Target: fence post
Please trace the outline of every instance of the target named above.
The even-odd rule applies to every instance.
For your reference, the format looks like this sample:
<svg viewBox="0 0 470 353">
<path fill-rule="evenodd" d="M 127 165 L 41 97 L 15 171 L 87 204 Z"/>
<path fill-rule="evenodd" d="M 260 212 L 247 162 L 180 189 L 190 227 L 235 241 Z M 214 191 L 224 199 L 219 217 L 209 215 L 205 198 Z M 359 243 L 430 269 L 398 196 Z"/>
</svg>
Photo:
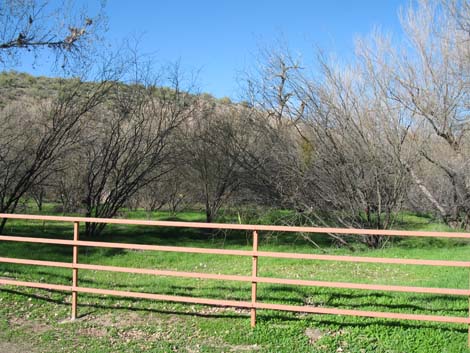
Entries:
<svg viewBox="0 0 470 353">
<path fill-rule="evenodd" d="M 77 265 L 78 261 L 78 245 L 73 245 L 73 251 L 72 266 L 73 264 L 72 273 L 72 305 L 71 320 L 75 320 L 77 317 L 77 291 L 73 290 L 78 286 L 78 270 L 75 266 Z M 73 227 L 74 231 L 73 238 L 74 242 L 79 240 L 79 222 L 75 222 Z"/>
<path fill-rule="evenodd" d="M 253 231 L 253 250 L 254 254 L 252 260 L 252 296 L 251 300 L 252 304 L 251 313 L 251 327 L 255 327 L 256 323 L 256 309 L 254 306 L 256 302 L 257 290 L 257 279 L 256 279 L 258 271 L 258 258 L 257 254 L 258 248 L 258 235 L 257 231 Z"/>
</svg>

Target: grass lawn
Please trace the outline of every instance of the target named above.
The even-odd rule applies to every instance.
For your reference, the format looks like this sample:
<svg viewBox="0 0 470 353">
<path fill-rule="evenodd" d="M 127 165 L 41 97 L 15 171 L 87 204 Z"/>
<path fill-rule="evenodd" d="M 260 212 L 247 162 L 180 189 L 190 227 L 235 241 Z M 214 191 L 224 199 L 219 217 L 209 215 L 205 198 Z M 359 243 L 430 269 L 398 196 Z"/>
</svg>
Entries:
<svg viewBox="0 0 470 353">
<path fill-rule="evenodd" d="M 257 352 L 421 352 L 425 353 L 468 352 L 466 325 L 304 314 L 259 310 L 257 328 L 251 329 L 248 310 L 79 294 L 79 320 L 69 322 L 71 294 L 3 285 L 0 289 L 0 352 Z M 398 285 L 458 288 L 469 289 L 469 269 L 413 266 L 260 258 L 259 263 L 259 276 Z M 302 287 L 266 284 L 258 284 L 258 300 L 262 302 L 465 317 L 469 315 L 469 298 L 420 294 Z M 338 254 L 429 259 L 468 260 L 470 256 L 470 245 L 461 240 L 396 239 L 381 250 L 369 250 L 359 246 L 355 252 L 331 246 L 327 237 L 316 235 L 311 238 L 323 247 L 317 248 L 297 234 L 260 234 L 260 250 Z M 231 300 L 250 300 L 250 283 L 161 277 L 80 270 L 79 281 L 81 286 Z M 251 275 L 251 259 L 244 257 L 133 251 L 115 249 L 81 248 L 79 256 L 80 262 L 85 263 L 131 267 L 246 275 Z M 251 249 L 251 236 L 243 232 L 211 233 L 201 230 L 109 225 L 99 240 L 148 244 L 237 249 Z M 71 262 L 72 250 L 65 246 L 0 242 L 0 256 Z M 0 277 L 70 285 L 71 270 L 0 263 Z M 3 234 L 72 239 L 72 225 L 52 222 L 10 221 Z M 424 230 L 448 230 L 425 217 L 403 214 L 396 224 L 396 229 Z M 178 215 L 183 220 L 204 221 L 202 214 L 195 212 Z M 124 217 L 147 218 L 145 212 L 125 212 Z M 166 213 L 157 213 L 152 218 L 169 219 Z"/>
</svg>

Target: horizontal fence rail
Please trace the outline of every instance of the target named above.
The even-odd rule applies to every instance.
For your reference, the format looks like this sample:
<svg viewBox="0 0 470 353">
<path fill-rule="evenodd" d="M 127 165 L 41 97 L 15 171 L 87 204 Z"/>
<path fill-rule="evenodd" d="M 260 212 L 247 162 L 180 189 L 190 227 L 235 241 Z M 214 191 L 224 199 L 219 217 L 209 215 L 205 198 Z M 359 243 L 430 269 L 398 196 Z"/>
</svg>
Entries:
<svg viewBox="0 0 470 353">
<path fill-rule="evenodd" d="M 72 269 L 72 282 L 70 286 L 64 285 L 24 281 L 0 278 L 0 285 L 20 286 L 33 288 L 71 292 L 72 296 L 72 319 L 77 318 L 78 293 L 84 293 L 208 305 L 235 307 L 250 309 L 251 326 L 255 327 L 257 309 L 262 309 L 321 314 L 344 315 L 403 320 L 412 320 L 464 324 L 468 325 L 470 346 L 470 317 L 463 317 L 371 311 L 265 303 L 257 301 L 257 285 L 260 283 L 377 291 L 402 292 L 462 296 L 470 297 L 470 289 L 443 288 L 353 283 L 264 277 L 258 275 L 258 262 L 261 257 L 344 262 L 434 266 L 470 268 L 470 261 L 434 260 L 371 257 L 258 251 L 258 233 L 262 231 L 343 234 L 356 235 L 374 235 L 408 237 L 437 237 L 470 239 L 470 233 L 408 231 L 307 227 L 300 227 L 183 222 L 133 220 L 80 217 L 63 217 L 13 214 L 0 214 L 0 218 L 73 223 L 73 240 L 0 235 L 0 241 L 72 246 L 72 262 L 63 262 L 0 257 L 0 263 L 63 268 Z M 241 230 L 252 232 L 253 244 L 252 250 L 243 250 L 166 246 L 79 240 L 79 223 L 98 223 L 163 227 Z M 251 283 L 251 301 L 225 300 L 168 295 L 83 287 L 78 285 L 79 270 L 88 270 L 187 278 L 244 282 Z M 79 263 L 79 247 L 90 247 L 137 250 L 252 257 L 252 267 L 251 276 L 219 274 L 98 265 Z"/>
</svg>

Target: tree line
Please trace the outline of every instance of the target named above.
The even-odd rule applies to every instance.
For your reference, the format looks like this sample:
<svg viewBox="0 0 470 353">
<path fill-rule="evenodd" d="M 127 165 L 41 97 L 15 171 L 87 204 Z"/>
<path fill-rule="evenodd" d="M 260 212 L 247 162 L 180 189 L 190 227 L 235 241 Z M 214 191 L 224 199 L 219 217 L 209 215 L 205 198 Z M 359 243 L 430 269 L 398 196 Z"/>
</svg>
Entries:
<svg viewBox="0 0 470 353">
<path fill-rule="evenodd" d="M 290 52 L 287 47 L 261 51 L 255 69 L 244 76 L 244 101 L 235 103 L 198 93 L 175 64 L 157 71 L 132 57 L 126 60 L 107 62 L 92 81 L 79 78 L 58 80 L 52 93 L 42 99 L 26 95 L 4 102 L 0 113 L 0 212 L 14 212 L 23 199 L 32 198 L 41 206 L 44 199 L 60 201 L 63 212 L 75 212 L 92 217 L 114 217 L 122 207 L 142 207 L 150 211 L 166 208 L 174 212 L 187 207 L 203 207 L 208 222 L 216 221 L 221 209 L 230 205 L 252 205 L 290 209 L 295 213 L 295 221 L 309 224 L 383 229 L 393 227 L 397 214 L 405 209 L 431 213 L 452 227 L 468 229 L 470 222 L 469 138 L 470 4 L 466 1 L 441 1 L 421 0 L 403 11 L 400 18 L 405 37 L 399 40 L 378 32 L 357 41 L 355 56 L 349 63 L 343 63 L 319 52 L 313 69 Z M 375 235 L 361 238 L 368 246 L 379 247 L 383 239 Z M 87 224 L 87 235 L 96 236 L 103 230 L 102 225 Z M 347 245 L 347 239 L 330 234 L 340 244 Z"/>
</svg>

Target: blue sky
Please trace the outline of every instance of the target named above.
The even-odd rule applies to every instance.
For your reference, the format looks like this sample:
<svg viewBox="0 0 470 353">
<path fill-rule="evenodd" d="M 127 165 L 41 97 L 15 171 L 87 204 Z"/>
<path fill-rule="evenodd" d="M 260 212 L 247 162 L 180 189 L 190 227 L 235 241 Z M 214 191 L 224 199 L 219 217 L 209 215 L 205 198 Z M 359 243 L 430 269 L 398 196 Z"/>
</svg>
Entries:
<svg viewBox="0 0 470 353">
<path fill-rule="evenodd" d="M 162 0 L 108 0 L 106 11 L 109 23 L 109 30 L 106 35 L 107 39 L 116 44 L 124 38 L 135 37 L 140 39 L 139 49 L 144 53 L 149 54 L 162 63 L 180 60 L 185 70 L 200 70 L 198 82 L 201 90 L 219 97 L 228 96 L 236 99 L 238 94 L 237 78 L 241 72 L 249 68 L 259 48 L 272 45 L 280 40 L 287 43 L 293 52 L 300 55 L 307 61 L 311 60 L 316 46 L 320 47 L 327 53 L 333 53 L 342 59 L 350 57 L 354 48 L 354 38 L 359 35 L 366 35 L 375 27 L 400 35 L 398 15 L 399 8 L 408 4 L 405 0 L 332 0 L 327 1 L 311 0 L 270 1 L 254 0 L 225 1 L 221 0 L 178 1 Z M 48 74 L 47 68 L 39 65 L 34 69 L 25 63 L 20 70 L 38 74 Z M 82 1 L 93 9 L 93 0 Z"/>
</svg>

